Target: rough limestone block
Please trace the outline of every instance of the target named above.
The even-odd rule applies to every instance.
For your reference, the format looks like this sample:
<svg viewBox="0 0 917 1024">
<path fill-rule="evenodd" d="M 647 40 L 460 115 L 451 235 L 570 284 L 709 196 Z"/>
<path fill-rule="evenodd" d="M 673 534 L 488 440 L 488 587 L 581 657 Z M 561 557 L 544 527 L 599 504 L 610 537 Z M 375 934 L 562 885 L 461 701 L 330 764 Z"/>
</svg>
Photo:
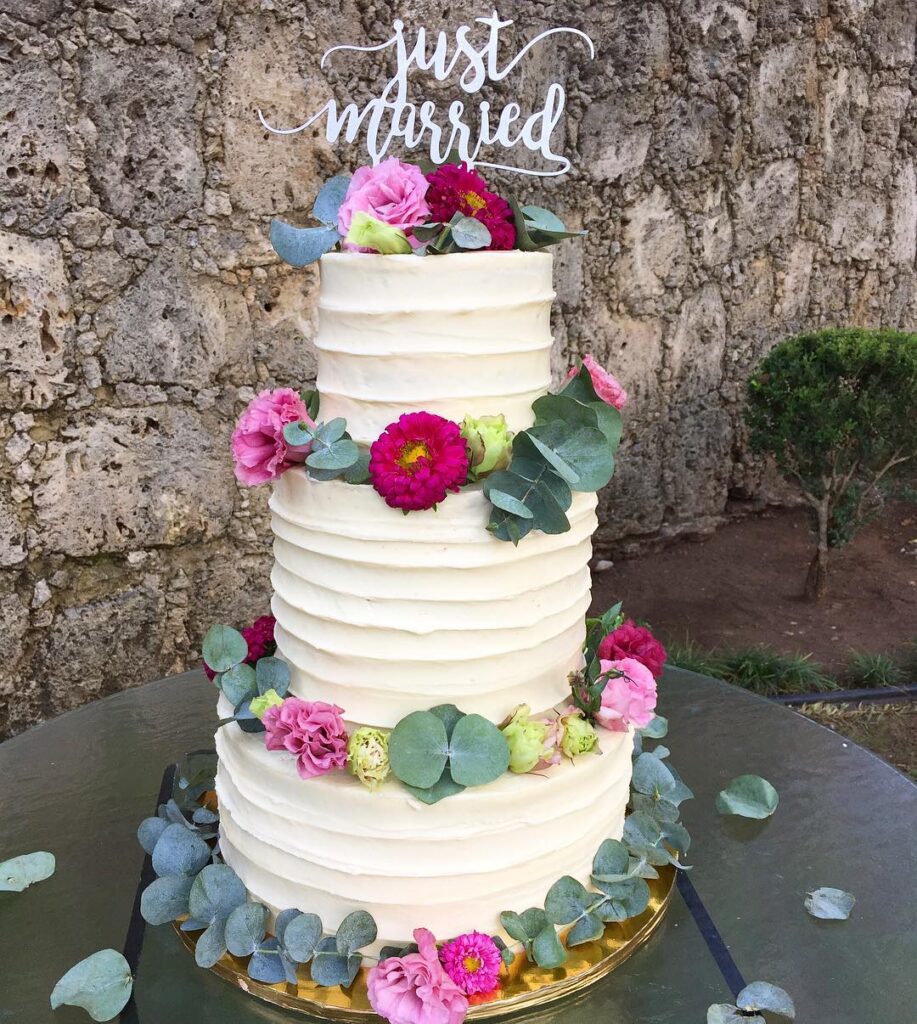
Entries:
<svg viewBox="0 0 917 1024">
<path fill-rule="evenodd" d="M 677 287 L 684 282 L 687 272 L 687 244 L 684 224 L 673 208 L 667 194 L 657 186 L 649 195 L 624 211 L 623 247 L 618 269 L 621 293 L 628 305 L 636 312 L 647 310 L 654 299 L 661 297 L 669 287 Z"/>
<path fill-rule="evenodd" d="M 0 231 L 0 408 L 47 408 L 62 386 L 67 374 L 65 359 L 72 334 L 73 320 L 69 290 L 60 247 L 54 240 L 33 240 L 8 232 Z"/>
<path fill-rule="evenodd" d="M 876 256 L 886 228 L 887 210 L 887 200 L 881 193 L 854 187 L 835 197 L 831 208 L 829 243 L 832 247 L 841 249 L 851 258 L 868 261 Z"/>
<path fill-rule="evenodd" d="M 891 198 L 891 245 L 890 256 L 895 263 L 913 266 L 917 249 L 917 178 L 913 160 L 904 163 L 896 179 Z"/>
<path fill-rule="evenodd" d="M 25 532 L 25 518 L 16 504 L 4 490 L 0 488 L 0 568 L 13 566 L 21 563 L 26 559 L 27 555 Z"/>
<path fill-rule="evenodd" d="M 870 121 L 875 117 L 875 97 L 870 107 L 868 78 L 864 70 L 857 68 L 839 67 L 821 80 L 821 112 L 819 129 L 822 141 L 826 172 L 835 175 L 854 172 L 862 168 L 866 152 L 866 135 L 863 124 L 866 113 L 870 108 Z"/>
<path fill-rule="evenodd" d="M 735 217 L 734 225 L 736 249 L 742 255 L 764 246 L 772 240 L 793 233 L 799 218 L 799 167 L 794 160 L 786 159 L 771 163 L 762 170 L 743 181 L 736 190 L 734 195 Z"/>
<path fill-rule="evenodd" d="M 225 533 L 233 509 L 234 491 L 231 461 L 227 457 L 228 435 L 225 429 L 216 430 L 214 418 L 182 406 L 155 406 L 147 408 L 106 410 L 104 414 L 83 414 L 74 422 L 67 438 L 50 442 L 40 472 L 33 500 L 45 550 L 86 557 L 99 551 L 122 552 L 153 546 L 205 541 Z"/>
<path fill-rule="evenodd" d="M 759 151 L 783 151 L 790 147 L 803 146 L 808 140 L 814 119 L 816 86 L 815 73 L 815 40 L 810 38 L 776 46 L 765 53 L 753 83 L 751 98 L 751 110 L 752 134 Z"/>
</svg>

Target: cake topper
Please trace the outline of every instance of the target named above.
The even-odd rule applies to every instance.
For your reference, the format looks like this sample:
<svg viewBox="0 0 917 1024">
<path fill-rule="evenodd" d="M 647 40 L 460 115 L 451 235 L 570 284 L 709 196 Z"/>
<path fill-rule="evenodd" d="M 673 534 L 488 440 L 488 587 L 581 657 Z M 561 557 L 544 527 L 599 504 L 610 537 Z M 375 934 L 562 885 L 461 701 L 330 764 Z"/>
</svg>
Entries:
<svg viewBox="0 0 917 1024">
<path fill-rule="evenodd" d="M 340 44 L 325 51 L 320 66 L 324 67 L 334 54 L 342 52 L 368 53 L 394 50 L 397 68 L 378 94 L 361 106 L 351 101 L 340 110 L 333 96 L 316 112 L 294 127 L 276 127 L 258 110 L 259 121 L 269 132 L 288 136 L 302 132 L 324 117 L 327 141 L 333 143 L 342 138 L 352 145 L 363 130 L 365 147 L 374 166 L 384 159 L 394 141 L 400 140 L 407 151 L 424 148 L 434 165 L 444 163 L 452 152 L 470 167 L 476 166 L 547 177 L 564 175 L 572 166 L 568 158 L 552 149 L 551 137 L 562 116 L 567 94 L 559 81 L 548 84 L 541 107 L 523 119 L 521 104 L 511 99 L 497 112 L 486 99 L 467 103 L 459 98 L 448 103 L 445 128 L 437 122 L 438 106 L 432 99 L 416 103 L 408 98 L 408 78 L 412 70 L 431 72 L 439 83 L 452 79 L 470 100 L 487 84 L 504 80 L 534 47 L 551 36 L 570 35 L 584 41 L 592 60 L 596 52 L 591 38 L 579 29 L 558 26 L 538 33 L 501 66 L 498 52 L 501 31 L 514 24 L 494 12 L 488 17 L 475 18 L 475 22 L 488 28 L 486 40 L 476 43 L 469 38 L 474 26 L 464 24 L 456 29 L 452 42 L 445 31 L 439 31 L 430 50 L 431 34 L 421 25 L 411 46 L 402 20 L 394 20 L 392 37 L 377 45 Z M 510 151 L 520 146 L 542 156 L 548 167 L 536 169 L 477 159 L 481 149 L 490 145 Z"/>
</svg>

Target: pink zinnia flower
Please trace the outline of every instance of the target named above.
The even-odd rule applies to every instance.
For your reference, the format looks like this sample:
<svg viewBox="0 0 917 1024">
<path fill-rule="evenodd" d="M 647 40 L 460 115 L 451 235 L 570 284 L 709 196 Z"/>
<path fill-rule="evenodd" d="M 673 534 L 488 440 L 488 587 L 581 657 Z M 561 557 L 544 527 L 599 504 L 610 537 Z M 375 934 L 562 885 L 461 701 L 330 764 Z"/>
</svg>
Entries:
<svg viewBox="0 0 917 1024">
<path fill-rule="evenodd" d="M 628 401 L 628 393 L 614 376 L 603 369 L 590 354 L 583 356 L 582 362 L 588 371 L 595 391 L 599 399 L 619 410 L 623 409 Z M 568 373 L 566 382 L 577 376 L 580 371 L 580 367 L 572 367 Z"/>
<path fill-rule="evenodd" d="M 270 707 L 264 712 L 265 743 L 267 750 L 286 750 L 296 758 L 298 774 L 306 780 L 334 770 L 344 768 L 347 760 L 347 733 L 341 716 L 343 708 L 322 702 L 311 702 L 290 696 L 280 705 Z"/>
<path fill-rule="evenodd" d="M 599 660 L 616 660 L 626 658 L 633 658 L 645 665 L 656 679 L 660 677 L 667 658 L 665 649 L 648 628 L 637 625 L 631 618 L 626 621 L 604 637 L 597 649 Z"/>
<path fill-rule="evenodd" d="M 443 500 L 449 492 L 456 492 L 467 480 L 469 465 L 468 449 L 458 424 L 428 412 L 402 414 L 398 421 L 389 425 L 371 447 L 369 469 L 372 484 L 389 506 L 407 511 L 429 509 Z"/>
<path fill-rule="evenodd" d="M 419 948 L 417 953 L 385 959 L 370 970 L 367 980 L 369 1001 L 374 1011 L 392 1024 L 461 1024 L 468 1010 L 468 999 L 446 972 L 438 957 L 434 937 L 428 930 L 423 928 L 414 930 L 414 939 Z"/>
<path fill-rule="evenodd" d="M 466 995 L 487 994 L 495 990 L 499 984 L 499 974 L 502 962 L 500 952 L 493 940 L 490 936 L 474 931 L 444 944 L 440 952 L 440 959 L 448 975 Z"/>
<path fill-rule="evenodd" d="M 597 722 L 609 730 L 623 732 L 631 725 L 637 728 L 643 728 L 653 719 L 657 697 L 655 680 L 649 669 L 639 661 L 632 658 L 625 658 L 616 660 L 600 661 L 601 672 L 617 671 L 623 674 L 608 680 L 602 693 L 601 707 L 596 714 Z"/>
<path fill-rule="evenodd" d="M 273 655 L 276 649 L 274 638 L 275 618 L 271 615 L 266 615 L 258 618 L 249 626 L 242 629 L 241 633 L 248 646 L 248 652 L 244 660 L 245 664 L 254 666 L 260 658 Z M 212 681 L 217 674 L 203 661 L 203 669 L 208 679 Z"/>
<path fill-rule="evenodd" d="M 457 164 L 444 164 L 426 176 L 431 186 L 426 198 L 434 220 L 447 224 L 457 211 L 481 221 L 489 229 L 492 240 L 488 250 L 507 250 L 515 248 L 516 234 L 512 211 L 507 201 L 488 190 L 485 180 L 463 163 Z"/>
<path fill-rule="evenodd" d="M 235 475 L 240 482 L 248 486 L 258 485 L 275 479 L 283 472 L 295 464 L 304 462 L 308 451 L 308 446 L 293 449 L 283 438 L 283 426 L 300 420 L 314 426 L 300 395 L 290 387 L 264 391 L 251 401 L 241 416 L 232 435 L 231 448 L 235 464 Z"/>
<path fill-rule="evenodd" d="M 417 245 L 412 238 L 411 229 L 429 219 L 430 210 L 425 199 L 429 186 L 425 177 L 418 167 L 391 157 L 374 166 L 363 166 L 354 173 L 343 202 L 338 212 L 338 231 L 346 238 L 355 212 L 364 212 L 384 223 L 403 230 L 412 244 Z M 345 248 L 358 249 L 351 243 L 345 243 Z"/>
</svg>

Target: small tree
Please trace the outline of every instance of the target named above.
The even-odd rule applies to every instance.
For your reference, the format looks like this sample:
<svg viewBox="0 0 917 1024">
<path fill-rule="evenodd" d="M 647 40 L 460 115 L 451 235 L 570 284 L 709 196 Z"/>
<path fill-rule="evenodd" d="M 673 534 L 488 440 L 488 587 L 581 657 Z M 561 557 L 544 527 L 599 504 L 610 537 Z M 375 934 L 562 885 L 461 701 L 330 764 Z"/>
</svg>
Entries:
<svg viewBox="0 0 917 1024">
<path fill-rule="evenodd" d="M 805 584 L 805 596 L 818 599 L 826 590 L 829 546 L 832 538 L 849 539 L 866 518 L 880 484 L 917 453 L 917 335 L 892 331 L 851 328 L 826 330 L 804 334 L 780 343 L 767 355 L 749 381 L 746 416 L 752 450 L 773 456 L 782 475 L 798 484 L 815 517 L 817 544 Z"/>
</svg>

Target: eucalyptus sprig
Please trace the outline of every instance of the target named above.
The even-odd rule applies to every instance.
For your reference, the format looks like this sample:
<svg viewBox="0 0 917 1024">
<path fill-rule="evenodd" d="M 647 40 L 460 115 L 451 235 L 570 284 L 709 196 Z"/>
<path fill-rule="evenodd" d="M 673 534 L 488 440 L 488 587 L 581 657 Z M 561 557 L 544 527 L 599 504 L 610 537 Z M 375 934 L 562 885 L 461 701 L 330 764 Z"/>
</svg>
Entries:
<svg viewBox="0 0 917 1024">
<path fill-rule="evenodd" d="M 471 251 L 484 249 L 492 243 L 491 233 L 485 224 L 475 218 L 456 212 L 448 223 L 432 222 L 414 227 L 413 232 L 416 239 L 424 244 L 413 252 L 417 255 L 441 255 L 464 251 Z"/>
<path fill-rule="evenodd" d="M 283 431 L 284 440 L 293 448 L 311 447 L 304 463 L 310 475 L 315 480 L 325 481 L 343 477 L 350 483 L 361 483 L 368 469 L 368 454 L 364 456 L 347 431 L 345 419 L 339 417 L 324 423 L 313 424 L 303 421 L 286 424 Z"/>
<path fill-rule="evenodd" d="M 319 192 L 313 206 L 312 215 L 322 226 L 304 228 L 294 226 L 280 220 L 273 220 L 270 229 L 270 241 L 277 254 L 286 262 L 295 267 L 301 267 L 314 262 L 341 243 L 341 236 L 337 228 L 337 217 L 351 180 L 349 175 L 338 175 L 328 180 Z"/>
</svg>

